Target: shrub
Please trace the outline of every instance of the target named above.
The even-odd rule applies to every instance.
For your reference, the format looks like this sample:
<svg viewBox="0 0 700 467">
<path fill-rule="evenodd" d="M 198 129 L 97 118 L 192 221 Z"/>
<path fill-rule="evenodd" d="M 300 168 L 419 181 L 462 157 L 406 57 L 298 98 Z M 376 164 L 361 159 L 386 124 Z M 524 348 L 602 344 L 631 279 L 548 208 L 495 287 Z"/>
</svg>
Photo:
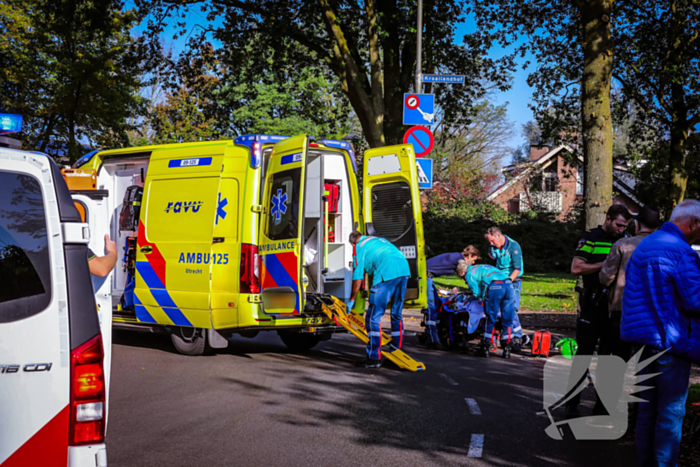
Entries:
<svg viewBox="0 0 700 467">
<path fill-rule="evenodd" d="M 541 273 L 562 272 L 569 272 L 575 249 L 583 231 L 582 225 L 578 222 L 557 222 L 549 216 L 539 214 L 519 217 L 510 215 L 499 207 L 489 203 L 491 207 L 481 206 L 475 207 L 472 211 L 456 208 L 448 212 L 431 209 L 423 215 L 425 239 L 428 249 L 427 253 L 428 257 L 448 252 L 462 251 L 467 245 L 472 244 L 480 249 L 486 262 L 491 262 L 487 255 L 489 245 L 484 236 L 487 229 L 495 225 L 499 226 L 504 233 L 519 243 L 523 251 L 525 272 Z"/>
</svg>

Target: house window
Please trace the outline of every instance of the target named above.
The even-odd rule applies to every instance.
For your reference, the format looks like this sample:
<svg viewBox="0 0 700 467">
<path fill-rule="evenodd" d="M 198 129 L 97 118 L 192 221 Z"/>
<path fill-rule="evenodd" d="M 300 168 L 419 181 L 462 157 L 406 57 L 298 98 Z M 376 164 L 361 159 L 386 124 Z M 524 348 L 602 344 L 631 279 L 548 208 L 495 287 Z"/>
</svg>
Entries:
<svg viewBox="0 0 700 467">
<path fill-rule="evenodd" d="M 578 164 L 577 169 L 576 178 L 577 184 L 576 195 L 583 195 L 583 185 L 584 181 L 583 166 L 580 164 Z"/>
</svg>

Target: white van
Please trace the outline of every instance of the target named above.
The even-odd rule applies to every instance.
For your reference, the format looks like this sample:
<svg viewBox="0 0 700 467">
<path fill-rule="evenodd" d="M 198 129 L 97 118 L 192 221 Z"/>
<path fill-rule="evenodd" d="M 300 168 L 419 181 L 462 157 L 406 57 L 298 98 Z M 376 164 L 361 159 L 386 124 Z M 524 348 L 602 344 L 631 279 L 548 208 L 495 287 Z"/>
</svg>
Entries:
<svg viewBox="0 0 700 467">
<path fill-rule="evenodd" d="M 106 307 L 110 316 L 99 316 L 87 261 L 87 250 L 90 237 L 89 226 L 81 220 L 59 169 L 50 157 L 42 154 L 0 148 L 0 463 L 3 467 L 50 466 L 99 467 L 107 465 L 104 440 L 106 424 L 108 383 L 111 340 L 111 307 Z M 100 320 L 105 324 L 101 331 Z"/>
</svg>

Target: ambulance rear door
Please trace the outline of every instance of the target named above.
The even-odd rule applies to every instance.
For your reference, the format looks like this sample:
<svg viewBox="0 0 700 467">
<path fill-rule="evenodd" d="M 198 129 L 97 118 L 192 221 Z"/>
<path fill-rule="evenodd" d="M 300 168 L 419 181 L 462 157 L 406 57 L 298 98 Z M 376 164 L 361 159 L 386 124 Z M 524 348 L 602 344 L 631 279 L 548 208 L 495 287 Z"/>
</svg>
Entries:
<svg viewBox="0 0 700 467">
<path fill-rule="evenodd" d="M 302 271 L 303 251 L 304 190 L 306 170 L 306 158 L 308 143 L 308 136 L 298 136 L 281 141 L 274 146 L 267 170 L 263 198 L 259 247 L 260 273 L 263 307 L 265 313 L 272 315 L 298 315 L 302 312 L 304 304 L 303 275 Z"/>
<path fill-rule="evenodd" d="M 367 235 L 385 238 L 402 251 L 408 262 L 411 274 L 407 287 L 405 305 L 427 307 L 426 284 L 426 269 L 421 204 L 415 156 L 411 145 L 396 145 L 367 150 L 364 154 L 363 175 L 363 218 Z"/>
<path fill-rule="evenodd" d="M 231 264 L 231 258 L 223 254 L 214 256 L 212 250 L 214 228 L 221 212 L 220 188 L 222 167 L 226 142 L 170 148 L 152 153 L 144 189 L 138 229 L 136 261 L 135 310 L 139 322 L 194 328 L 211 328 L 210 305 L 212 264 Z"/>
</svg>

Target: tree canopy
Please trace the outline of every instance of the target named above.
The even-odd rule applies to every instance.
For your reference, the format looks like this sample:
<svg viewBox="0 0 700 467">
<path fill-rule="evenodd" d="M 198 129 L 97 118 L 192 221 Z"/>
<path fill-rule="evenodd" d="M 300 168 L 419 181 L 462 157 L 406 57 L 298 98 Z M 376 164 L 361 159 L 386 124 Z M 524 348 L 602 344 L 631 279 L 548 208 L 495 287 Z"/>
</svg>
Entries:
<svg viewBox="0 0 700 467">
<path fill-rule="evenodd" d="M 134 10 L 122 10 L 122 3 L 114 0 L 98 0 L 90 2 L 75 0 L 6 0 L 0 6 L 0 34 L 3 38 L 0 50 L 0 109 L 22 114 L 24 118 L 23 148 L 45 151 L 50 145 L 63 147 L 72 160 L 82 155 L 81 141 L 88 141 L 93 145 L 120 146 L 128 143 L 129 118 L 144 113 L 144 102 L 138 93 L 147 70 L 143 42 L 131 36 L 130 30 L 140 20 Z"/>
<path fill-rule="evenodd" d="M 226 61 L 231 64 L 251 62 L 248 77 L 255 82 L 265 75 L 279 82 L 288 82 L 291 70 L 320 69 L 327 82 L 338 86 L 351 105 L 371 147 L 400 143 L 405 128 L 402 123 L 403 94 L 412 90 L 416 63 L 416 2 L 407 0 L 367 1 L 359 3 L 351 1 L 215 0 L 210 1 L 144 0 L 139 6 L 151 15 L 150 32 L 156 39 L 169 19 L 180 17 L 186 8 L 200 8 L 210 21 L 218 18 L 219 23 L 202 32 L 197 42 L 206 43 L 205 37 L 210 33 L 226 52 Z M 465 87 L 436 86 L 435 91 L 438 102 L 448 115 L 455 114 L 459 109 L 469 107 L 484 95 L 487 88 L 493 85 L 505 90 L 509 85 L 508 69 L 513 67 L 512 57 L 495 60 L 488 58 L 486 53 L 492 43 L 489 34 L 479 30 L 466 36 L 462 44 L 455 44 L 455 27 L 465 19 L 468 9 L 464 2 L 426 0 L 424 6 L 424 59 L 423 68 L 424 72 L 449 72 L 466 75 Z"/>
</svg>

